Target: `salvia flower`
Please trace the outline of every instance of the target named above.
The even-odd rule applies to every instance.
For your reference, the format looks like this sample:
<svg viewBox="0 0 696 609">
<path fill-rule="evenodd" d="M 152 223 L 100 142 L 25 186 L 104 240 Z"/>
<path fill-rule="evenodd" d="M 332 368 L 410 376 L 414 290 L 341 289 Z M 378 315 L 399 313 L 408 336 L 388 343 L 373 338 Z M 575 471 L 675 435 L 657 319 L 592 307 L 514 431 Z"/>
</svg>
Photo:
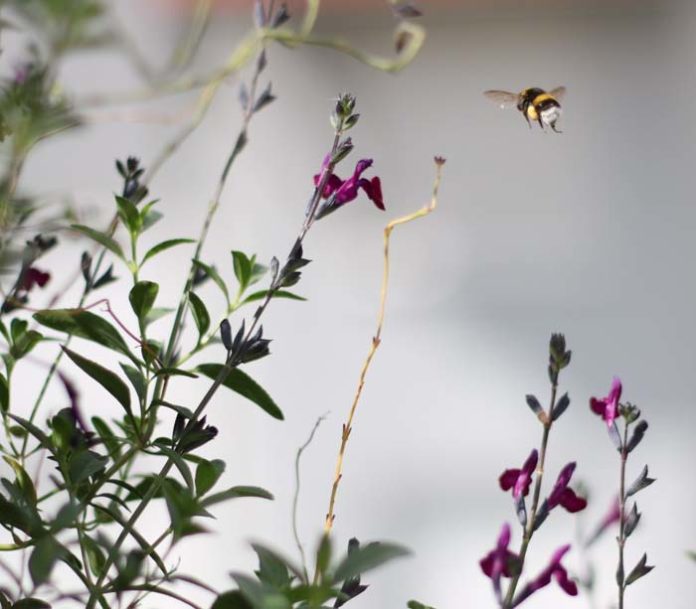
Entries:
<svg viewBox="0 0 696 609">
<path fill-rule="evenodd" d="M 562 469 L 547 500 L 547 505 L 550 510 L 559 505 L 563 507 L 569 512 L 574 513 L 583 510 L 587 505 L 587 501 L 583 498 L 578 496 L 568 485 L 571 479 L 576 466 L 576 462 L 571 462 Z"/>
<path fill-rule="evenodd" d="M 590 400 L 590 407 L 593 412 L 603 418 L 609 428 L 613 427 L 615 419 L 619 417 L 619 401 L 621 397 L 622 389 L 621 381 L 618 377 L 614 377 L 609 394 L 603 398 L 595 398 L 593 396 Z"/>
<path fill-rule="evenodd" d="M 505 523 L 502 528 L 497 541 L 496 547 L 483 558 L 479 563 L 484 574 L 489 577 L 492 581 L 496 597 L 500 600 L 502 595 L 501 590 L 501 577 L 513 577 L 519 571 L 519 557 L 508 549 L 511 537 L 511 532 L 510 525 Z"/>
<path fill-rule="evenodd" d="M 526 496 L 528 495 L 533 473 L 537 465 L 538 459 L 538 453 L 536 449 L 533 449 L 521 469 L 508 469 L 503 472 L 499 478 L 499 483 L 502 490 L 505 491 L 512 489 L 512 494 L 514 499 L 518 499 L 522 495 Z"/>
<path fill-rule="evenodd" d="M 604 532 L 619 522 L 621 517 L 621 510 L 618 496 L 613 499 L 609 509 L 607 512 L 598 524 L 594 532 L 585 543 L 589 546 L 604 534 Z"/>
<path fill-rule="evenodd" d="M 535 579 L 528 583 L 515 600 L 513 606 L 517 606 L 538 590 L 550 584 L 553 578 L 566 593 L 571 596 L 575 596 L 579 593 L 575 582 L 569 578 L 568 573 L 561 563 L 562 558 L 570 549 L 571 545 L 565 545 L 558 549 L 553 555 L 548 565 Z"/>
<path fill-rule="evenodd" d="M 318 219 L 337 209 L 343 205 L 356 199 L 361 188 L 378 209 L 384 210 L 385 206 L 383 200 L 380 177 L 375 176 L 371 179 L 363 178 L 362 175 L 373 163 L 372 159 L 362 159 L 357 163 L 352 175 L 344 181 L 332 172 L 325 181 L 321 195 L 326 201 L 319 209 L 316 216 Z M 324 161 L 321 172 L 313 177 L 315 186 L 319 185 L 330 161 L 328 156 Z"/>
<path fill-rule="evenodd" d="M 20 287 L 23 291 L 28 292 L 32 290 L 37 285 L 42 288 L 47 284 L 50 279 L 50 273 L 42 271 L 35 267 L 31 266 L 24 273 L 22 279 L 22 283 Z"/>
</svg>

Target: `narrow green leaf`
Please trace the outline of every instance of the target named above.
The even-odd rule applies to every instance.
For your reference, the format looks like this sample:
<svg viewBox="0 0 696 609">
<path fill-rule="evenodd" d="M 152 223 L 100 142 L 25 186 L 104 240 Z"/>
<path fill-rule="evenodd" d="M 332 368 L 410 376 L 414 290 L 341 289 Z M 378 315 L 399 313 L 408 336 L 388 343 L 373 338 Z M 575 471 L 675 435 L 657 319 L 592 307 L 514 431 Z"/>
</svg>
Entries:
<svg viewBox="0 0 696 609">
<path fill-rule="evenodd" d="M 66 347 L 62 347 L 63 350 L 73 362 L 87 374 L 101 385 L 123 406 L 127 413 L 131 413 L 131 407 L 130 392 L 126 384 L 114 373 L 98 364 L 92 360 L 85 358 L 72 351 Z"/>
<path fill-rule="evenodd" d="M 106 320 L 88 311 L 77 309 L 54 309 L 52 310 L 42 310 L 34 313 L 33 318 L 39 323 L 52 329 L 90 340 L 108 348 L 124 354 L 133 360 L 133 356 L 130 352 L 125 342 L 117 330 Z"/>
<path fill-rule="evenodd" d="M 131 234 L 136 235 L 140 232 L 142 224 L 140 213 L 134 203 L 128 199 L 118 196 L 115 197 L 118 209 L 118 215 Z"/>
<path fill-rule="evenodd" d="M 25 429 L 39 441 L 42 447 L 53 453 L 53 445 L 49 437 L 44 432 L 31 422 L 15 415 L 9 413 L 9 417 L 16 421 L 19 425 Z"/>
<path fill-rule="evenodd" d="M 210 326 L 210 316 L 203 302 L 194 292 L 189 292 L 189 307 L 195 322 L 199 335 L 199 342 L 201 341 L 208 330 Z"/>
<path fill-rule="evenodd" d="M 168 457 L 172 461 L 179 471 L 186 485 L 192 494 L 195 492 L 195 488 L 193 476 L 188 465 L 181 455 L 175 451 L 169 448 L 160 445 L 159 448 L 163 455 Z"/>
<path fill-rule="evenodd" d="M 159 284 L 149 281 L 140 281 L 134 285 L 129 294 L 129 300 L 132 308 L 139 320 L 144 320 L 151 310 L 158 294 L 159 288 Z"/>
<path fill-rule="evenodd" d="M 71 228 L 85 235 L 98 243 L 119 257 L 120 259 L 125 260 L 125 256 L 121 247 L 113 238 L 106 234 L 86 226 L 77 224 L 73 224 Z"/>
<path fill-rule="evenodd" d="M 240 290 L 243 292 L 248 285 L 251 277 L 252 265 L 248 257 L 243 252 L 232 250 L 234 274 L 240 285 Z"/>
<path fill-rule="evenodd" d="M 214 282 L 220 289 L 223 293 L 228 304 L 229 304 L 229 295 L 227 287 L 225 283 L 221 277 L 215 269 L 199 260 L 194 259 L 192 262 L 197 267 L 203 270 Z"/>
<path fill-rule="evenodd" d="M 16 478 L 15 483 L 21 492 L 24 498 L 29 505 L 36 505 L 37 501 L 37 497 L 35 488 L 31 478 L 27 473 L 20 463 L 7 456 L 3 456 L 4 461 L 9 464 L 14 471 Z"/>
<path fill-rule="evenodd" d="M 224 491 L 209 495 L 201 501 L 201 507 L 205 508 L 212 505 L 225 501 L 233 499 L 250 497 L 255 498 L 259 498 L 271 500 L 274 498 L 272 494 L 264 489 L 259 487 L 249 486 L 236 486 Z"/>
<path fill-rule="evenodd" d="M 144 374 L 134 367 L 120 362 L 120 366 L 132 385 L 139 399 L 144 400 L 147 395 L 147 382 Z"/>
<path fill-rule="evenodd" d="M 284 418 L 282 412 L 273 400 L 264 389 L 249 376 L 240 370 L 236 368 L 229 371 L 223 383 L 224 386 L 232 390 L 245 397 L 256 404 L 271 416 L 280 420 Z M 197 367 L 198 371 L 212 379 L 216 379 L 223 369 L 225 365 L 214 363 L 202 364 Z"/>
<path fill-rule="evenodd" d="M 183 238 L 177 238 L 164 241 L 154 246 L 146 252 L 140 264 L 140 266 L 144 265 L 147 260 L 166 250 L 181 244 L 194 243 L 196 240 Z"/>
<path fill-rule="evenodd" d="M 307 299 L 303 297 L 286 290 L 277 290 L 273 293 L 272 298 L 282 298 L 300 301 L 306 301 Z M 246 304 L 264 299 L 267 295 L 269 291 L 267 290 L 260 290 L 249 295 L 243 300 L 241 304 Z"/>
<path fill-rule="evenodd" d="M 105 469 L 109 459 L 91 450 L 83 450 L 71 456 L 68 469 L 70 479 L 74 484 L 78 484 L 83 481 Z"/>
<path fill-rule="evenodd" d="M 224 461 L 218 459 L 210 461 L 203 460 L 199 463 L 196 469 L 195 479 L 196 495 L 200 497 L 206 494 L 216 483 L 226 468 Z"/>
<path fill-rule="evenodd" d="M 339 564 L 336 569 L 334 575 L 334 583 L 342 582 L 349 578 L 356 577 L 389 561 L 395 558 L 406 556 L 411 553 L 405 548 L 395 544 L 379 542 L 373 542 L 356 549 L 345 557 Z"/>
<path fill-rule="evenodd" d="M 167 308 L 153 307 L 144 320 L 144 325 L 146 327 L 170 313 L 173 312 L 173 308 Z"/>
<path fill-rule="evenodd" d="M 29 571 L 34 585 L 38 586 L 46 582 L 49 578 L 55 564 L 63 553 L 63 548 L 51 535 L 45 535 L 38 540 L 35 545 L 28 562 Z"/>
<path fill-rule="evenodd" d="M 85 534 L 83 537 L 83 542 L 89 566 L 92 573 L 95 577 L 99 576 L 106 561 L 106 558 L 104 553 L 100 546 L 92 539 Z"/>
<path fill-rule="evenodd" d="M 51 609 L 52 606 L 48 603 L 42 600 L 31 597 L 21 599 L 16 602 L 12 605 L 12 609 Z"/>
<path fill-rule="evenodd" d="M 0 374 L 0 411 L 5 414 L 9 408 L 9 402 L 10 398 L 9 391 L 9 385 L 7 380 L 4 375 Z"/>
</svg>

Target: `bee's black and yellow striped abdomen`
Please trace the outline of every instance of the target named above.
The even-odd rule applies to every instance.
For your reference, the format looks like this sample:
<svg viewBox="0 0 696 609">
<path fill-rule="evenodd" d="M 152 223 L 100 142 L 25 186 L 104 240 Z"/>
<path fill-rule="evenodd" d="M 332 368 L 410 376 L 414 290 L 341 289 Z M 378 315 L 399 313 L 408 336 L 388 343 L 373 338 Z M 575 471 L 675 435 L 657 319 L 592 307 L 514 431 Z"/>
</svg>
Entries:
<svg viewBox="0 0 696 609">
<path fill-rule="evenodd" d="M 536 121 L 543 127 L 542 116 L 555 108 L 560 110 L 560 105 L 554 96 L 540 88 L 527 88 L 520 93 L 517 108 L 525 117 L 529 121 Z"/>
</svg>

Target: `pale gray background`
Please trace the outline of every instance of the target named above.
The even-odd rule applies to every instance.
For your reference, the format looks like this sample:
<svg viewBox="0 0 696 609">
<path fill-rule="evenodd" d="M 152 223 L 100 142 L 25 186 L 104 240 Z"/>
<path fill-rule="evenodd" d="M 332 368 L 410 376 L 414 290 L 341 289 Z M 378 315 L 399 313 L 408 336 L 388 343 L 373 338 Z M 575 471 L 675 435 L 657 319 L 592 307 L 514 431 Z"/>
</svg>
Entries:
<svg viewBox="0 0 696 609">
<path fill-rule="evenodd" d="M 589 395 L 606 395 L 613 373 L 623 377 L 626 399 L 639 403 L 652 427 L 630 462 L 631 477 L 647 462 L 659 482 L 639 497 L 644 521 L 628 545 L 628 563 L 634 563 L 645 549 L 657 570 L 628 591 L 631 608 L 693 607 L 695 566 L 684 554 L 696 545 L 694 518 L 694 278 L 696 211 L 693 200 L 696 150 L 696 16 L 689 6 L 663 2 L 566 4 L 553 8 L 549 3 L 429 12 L 427 45 L 412 67 L 397 76 L 384 75 L 327 50 L 272 48 L 267 73 L 280 99 L 253 121 L 248 148 L 235 167 L 204 254 L 231 278 L 230 248 L 257 252 L 262 260 L 285 254 L 301 221 L 312 178 L 331 140 L 327 114 L 338 91 L 356 93 L 362 118 L 354 133 L 355 157 L 372 157 L 383 182 L 387 213 L 380 213 L 363 199 L 317 225 L 306 242 L 306 255 L 314 260 L 297 289 L 309 302 L 275 302 L 263 323 L 273 342 L 273 356 L 247 368 L 278 400 L 288 419 L 280 424 L 228 392 L 220 391 L 208 412 L 221 435 L 207 452 L 228 462 L 225 483 L 261 484 L 276 493 L 275 503 L 243 501 L 216 508 L 215 534 L 194 538 L 175 547 L 169 558 L 221 589 L 229 585 L 228 572 L 255 566 L 247 539 L 260 539 L 295 555 L 290 526 L 294 455 L 318 416 L 330 411 L 304 461 L 299 526 L 309 548 L 321 533 L 340 431 L 374 327 L 380 278 L 382 226 L 390 218 L 416 209 L 430 196 L 433 154 L 447 156 L 440 208 L 433 216 L 394 233 L 392 282 L 382 346 L 372 368 L 355 423 L 339 497 L 334 539 L 343 546 L 350 536 L 396 540 L 410 547 L 415 555 L 366 578 L 372 586 L 353 607 L 402 607 L 412 597 L 441 608 L 494 606 L 490 588 L 476 562 L 493 544 L 503 521 L 514 521 L 510 499 L 497 488 L 496 477 L 505 467 L 518 466 L 539 439 L 541 430 L 522 399 L 530 391 L 547 400 L 547 340 L 552 331 L 566 332 L 574 362 L 561 379 L 573 402 L 552 436 L 548 469 L 551 479 L 568 460 L 578 460 L 577 476 L 591 484 L 593 502 L 584 519 L 592 523 L 603 514 L 618 482 L 618 460 L 601 423 L 587 408 Z M 43 147 L 29 162 L 22 186 L 49 195 L 76 191 L 80 205 L 92 205 L 91 223 L 105 222 L 112 212 L 113 158 L 137 153 L 146 164 L 178 127 L 102 121 Z M 147 239 L 196 235 L 239 121 L 235 82 L 220 94 L 208 119 L 151 185 L 168 217 Z M 500 111 L 480 94 L 490 88 L 554 87 L 568 86 L 561 136 L 529 129 L 516 111 Z M 156 8 L 129 1 L 115 7 L 139 45 L 154 58 L 164 58 L 184 23 Z M 78 93 L 135 88 L 139 81 L 121 59 L 100 55 L 67 63 L 63 83 Z M 375 13 L 324 19 L 322 31 L 346 35 L 358 46 L 387 51 L 392 22 L 380 4 Z M 249 23 L 246 14 L 218 16 L 197 64 L 202 71 L 216 65 Z M 160 304 L 172 303 L 183 283 L 189 252 L 181 247 L 150 265 L 143 277 L 161 281 Z M 541 568 L 554 548 L 574 538 L 574 517 L 556 511 L 535 540 L 530 556 L 530 574 Z M 615 544 L 606 537 L 595 552 L 602 570 L 598 607 L 607 607 L 614 594 Z M 553 584 L 527 603 L 531 607 L 588 607 L 587 600 L 565 598 Z M 190 406 L 204 393 L 203 384 L 178 381 L 170 397 Z M 184 112 L 196 97 L 187 95 L 146 106 L 147 112 Z M 106 412 L 102 390 L 84 381 L 85 405 L 91 414 Z M 46 260 L 53 272 L 76 263 L 78 248 Z M 213 312 L 221 303 L 212 285 L 203 290 Z M 146 529 L 157 535 L 163 523 L 154 512 Z M 112 291 L 115 305 L 130 320 L 127 302 Z M 57 390 L 46 411 L 64 405 Z M 145 607 L 168 605 L 151 597 Z M 566 563 L 579 566 L 575 552 Z"/>
</svg>

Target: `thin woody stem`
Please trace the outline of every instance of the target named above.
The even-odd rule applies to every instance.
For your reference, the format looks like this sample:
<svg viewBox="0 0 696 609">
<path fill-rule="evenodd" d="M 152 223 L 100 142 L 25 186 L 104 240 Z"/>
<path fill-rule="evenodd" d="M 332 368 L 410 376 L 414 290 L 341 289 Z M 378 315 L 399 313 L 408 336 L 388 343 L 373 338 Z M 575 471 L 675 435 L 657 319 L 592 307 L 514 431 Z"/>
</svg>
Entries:
<svg viewBox="0 0 696 609">
<path fill-rule="evenodd" d="M 331 531 L 335 517 L 335 506 L 338 489 L 342 476 L 345 455 L 348 442 L 352 429 L 352 425 L 361 396 L 368 370 L 381 341 L 381 335 L 384 321 L 388 287 L 390 265 L 389 254 L 390 236 L 395 227 L 412 221 L 427 215 L 435 209 L 441 177 L 441 170 L 444 160 L 436 157 L 436 175 L 430 202 L 414 213 L 395 219 L 388 223 L 384 230 L 384 255 L 383 270 L 376 330 L 372 340 L 368 354 L 363 364 L 359 377 L 357 388 L 346 420 L 342 427 L 341 441 L 336 462 L 334 476 L 324 526 L 324 534 L 329 535 Z M 319 575 L 315 571 L 315 581 Z"/>
<path fill-rule="evenodd" d="M 535 483 L 530 514 L 520 548 L 519 554 L 519 568 L 517 574 L 511 579 L 502 608 L 506 609 L 514 606 L 513 602 L 516 589 L 520 579 L 529 545 L 535 530 L 536 518 L 538 511 L 541 488 L 543 479 L 545 460 L 548 446 L 548 442 L 553 419 L 553 409 L 556 402 L 557 386 L 557 381 L 552 384 L 550 403 L 548 414 L 543 424 L 543 433 L 541 443 L 539 460 L 536 470 Z"/>
<path fill-rule="evenodd" d="M 628 439 L 628 433 L 629 423 L 627 422 L 624 428 L 623 440 L 621 448 L 620 483 L 619 499 L 620 505 L 619 535 L 617 539 L 619 555 L 618 558 L 617 579 L 618 591 L 618 609 L 624 609 L 625 578 L 624 557 L 624 550 L 626 538 L 625 531 L 626 517 L 625 519 L 626 508 L 625 476 L 628 453 L 626 448 Z"/>
<path fill-rule="evenodd" d="M 100 601 L 106 589 L 104 583 L 121 547 L 136 523 L 161 486 L 161 481 L 165 479 L 167 475 L 174 465 L 174 461 L 169 456 L 160 471 L 135 509 L 113 545 L 101 569 L 100 575 L 86 604 L 86 609 L 93 609 L 96 603 Z M 235 353 L 229 352 L 224 366 L 203 397 L 182 431 L 182 438 L 197 423 L 213 396 L 232 370 L 240 364 Z M 276 291 L 281 287 L 275 285 L 258 308 L 242 342 L 248 341 Z M 329 169 L 315 189 L 308 209 L 318 209 L 318 203 L 333 166 L 329 163 Z M 295 243 L 302 241 L 312 223 L 313 216 L 304 222 L 298 238 Z M 331 158 L 335 155 L 339 137 L 335 137 L 331 153 Z"/>
</svg>

